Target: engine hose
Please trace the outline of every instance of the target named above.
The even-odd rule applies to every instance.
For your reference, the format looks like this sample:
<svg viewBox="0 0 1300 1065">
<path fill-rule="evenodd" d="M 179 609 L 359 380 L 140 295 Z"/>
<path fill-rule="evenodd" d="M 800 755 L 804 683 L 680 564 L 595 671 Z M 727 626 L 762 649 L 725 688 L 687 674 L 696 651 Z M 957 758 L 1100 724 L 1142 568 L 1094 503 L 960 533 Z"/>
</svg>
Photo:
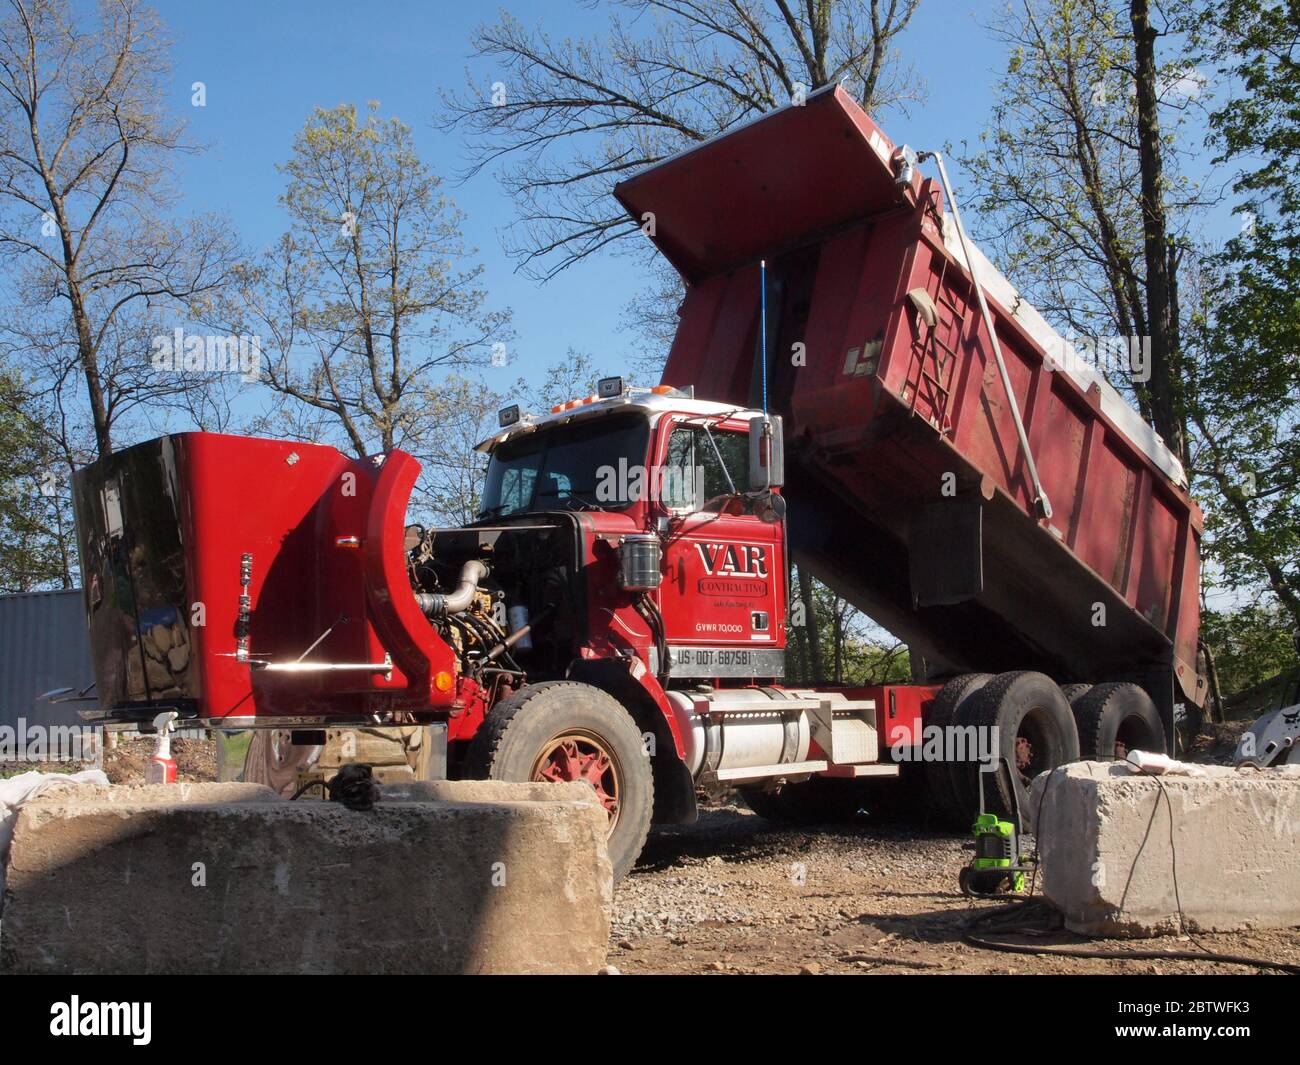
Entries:
<svg viewBox="0 0 1300 1065">
<path fill-rule="evenodd" d="M 488 660 L 492 660 L 490 656 L 492 650 L 504 643 L 505 634 L 489 619 L 466 613 L 460 617 L 472 628 L 483 648 L 487 650 Z M 523 673 L 518 664 L 508 652 L 502 652 L 498 657 L 510 667 L 513 671 Z"/>
<path fill-rule="evenodd" d="M 490 573 L 488 565 L 480 560 L 472 559 L 463 564 L 457 586 L 451 593 L 416 593 L 415 598 L 422 612 L 429 617 L 445 617 L 465 611 L 472 603 L 480 582 Z"/>
<path fill-rule="evenodd" d="M 665 629 L 662 615 L 648 594 L 644 593 L 637 600 L 638 611 L 650 627 L 652 638 L 654 640 L 658 659 L 657 679 L 662 687 L 666 687 L 671 673 L 671 662 L 669 658 Z"/>
</svg>

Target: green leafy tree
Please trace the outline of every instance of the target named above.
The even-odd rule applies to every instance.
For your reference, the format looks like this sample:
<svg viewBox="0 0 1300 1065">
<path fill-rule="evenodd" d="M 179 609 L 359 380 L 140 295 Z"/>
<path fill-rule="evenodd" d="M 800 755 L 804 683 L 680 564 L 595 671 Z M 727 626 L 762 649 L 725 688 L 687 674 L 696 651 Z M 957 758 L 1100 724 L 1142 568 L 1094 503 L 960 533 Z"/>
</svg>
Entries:
<svg viewBox="0 0 1300 1065">
<path fill-rule="evenodd" d="M 905 682 L 910 678 L 910 660 L 906 645 L 892 638 L 844 599 L 802 570 L 795 569 L 795 601 L 791 605 L 791 625 L 788 631 L 786 670 L 788 681 L 807 683 L 825 682 L 849 685 L 870 685 Z"/>
<path fill-rule="evenodd" d="M 1208 355 L 1201 368 L 1197 391 L 1204 396 L 1195 416 L 1202 440 L 1197 465 L 1219 491 L 1208 516 L 1212 555 L 1228 587 L 1245 591 L 1267 586 L 1283 612 L 1266 614 L 1293 631 L 1300 630 L 1300 180 L 1300 5 L 1267 3 L 1262 0 L 1231 0 L 1207 6 L 1197 28 L 1221 75 L 1239 86 L 1211 116 L 1211 141 L 1222 162 L 1236 167 L 1235 191 L 1242 229 L 1209 264 L 1204 313 L 1199 323 Z"/>
<path fill-rule="evenodd" d="M 40 407 L 29 386 L 14 371 L 0 371 L 0 593 L 24 592 L 51 587 L 72 587 L 76 568 L 74 531 L 66 480 L 56 451 L 52 450 Z"/>
<path fill-rule="evenodd" d="M 1273 603 L 1252 603 L 1235 610 L 1205 611 L 1202 617 L 1204 638 L 1215 648 L 1216 681 L 1220 697 L 1226 699 L 1265 683 L 1280 674 L 1300 667 L 1300 659 L 1288 628 L 1286 615 Z"/>
<path fill-rule="evenodd" d="M 1186 458 L 1184 357 L 1178 323 L 1177 274 L 1202 208 L 1215 197 L 1190 180 L 1182 166 L 1187 153 L 1178 148 L 1203 86 L 1182 51 L 1166 40 L 1167 55 L 1157 64 L 1154 31 L 1141 0 L 1013 0 L 998 14 L 991 29 L 1008 49 L 1007 71 L 998 83 L 990 120 L 977 148 L 961 158 L 974 179 L 973 227 L 1007 274 L 1066 338 L 1150 338 L 1149 378 L 1127 363 L 1097 367 L 1131 397 L 1172 450 Z"/>
</svg>

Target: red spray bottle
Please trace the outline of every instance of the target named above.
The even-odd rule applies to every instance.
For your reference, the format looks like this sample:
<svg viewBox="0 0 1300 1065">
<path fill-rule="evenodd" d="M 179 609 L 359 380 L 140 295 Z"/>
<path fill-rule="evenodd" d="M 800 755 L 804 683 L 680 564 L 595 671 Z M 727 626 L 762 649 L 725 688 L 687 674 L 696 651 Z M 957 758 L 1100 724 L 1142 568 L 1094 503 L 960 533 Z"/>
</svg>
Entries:
<svg viewBox="0 0 1300 1065">
<path fill-rule="evenodd" d="M 169 711 L 155 716 L 154 725 L 158 735 L 158 741 L 145 774 L 147 784 L 174 784 L 177 778 L 177 765 L 171 754 L 170 741 L 174 722 L 179 716 L 176 711 Z"/>
</svg>

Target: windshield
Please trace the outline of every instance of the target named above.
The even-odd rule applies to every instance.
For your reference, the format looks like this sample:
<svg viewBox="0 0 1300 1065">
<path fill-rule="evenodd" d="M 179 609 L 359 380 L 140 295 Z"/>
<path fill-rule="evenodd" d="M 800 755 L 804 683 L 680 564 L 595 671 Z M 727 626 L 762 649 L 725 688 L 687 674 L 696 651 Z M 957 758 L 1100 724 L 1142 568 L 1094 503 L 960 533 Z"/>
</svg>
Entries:
<svg viewBox="0 0 1300 1065">
<path fill-rule="evenodd" d="M 641 466 L 645 462 L 649 431 L 647 419 L 639 414 L 628 414 L 544 429 L 502 444 L 493 450 L 487 471 L 480 518 L 495 518 L 523 512 L 562 508 L 612 510 L 627 507 L 632 500 L 627 492 L 609 492 L 609 480 L 624 471 Z"/>
</svg>

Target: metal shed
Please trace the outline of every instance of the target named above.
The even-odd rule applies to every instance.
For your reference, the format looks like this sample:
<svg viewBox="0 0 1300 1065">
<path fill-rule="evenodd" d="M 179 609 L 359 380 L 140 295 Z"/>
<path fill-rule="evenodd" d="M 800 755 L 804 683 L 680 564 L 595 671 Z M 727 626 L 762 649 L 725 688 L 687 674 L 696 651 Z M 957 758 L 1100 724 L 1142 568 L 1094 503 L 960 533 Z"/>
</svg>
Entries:
<svg viewBox="0 0 1300 1065">
<path fill-rule="evenodd" d="M 30 725 L 82 725 L 77 708 L 88 704 L 71 702 L 53 703 L 37 699 L 43 693 L 60 687 L 85 688 L 93 677 L 81 589 L 0 595 L 0 726 L 16 727 L 21 717 Z"/>
</svg>

